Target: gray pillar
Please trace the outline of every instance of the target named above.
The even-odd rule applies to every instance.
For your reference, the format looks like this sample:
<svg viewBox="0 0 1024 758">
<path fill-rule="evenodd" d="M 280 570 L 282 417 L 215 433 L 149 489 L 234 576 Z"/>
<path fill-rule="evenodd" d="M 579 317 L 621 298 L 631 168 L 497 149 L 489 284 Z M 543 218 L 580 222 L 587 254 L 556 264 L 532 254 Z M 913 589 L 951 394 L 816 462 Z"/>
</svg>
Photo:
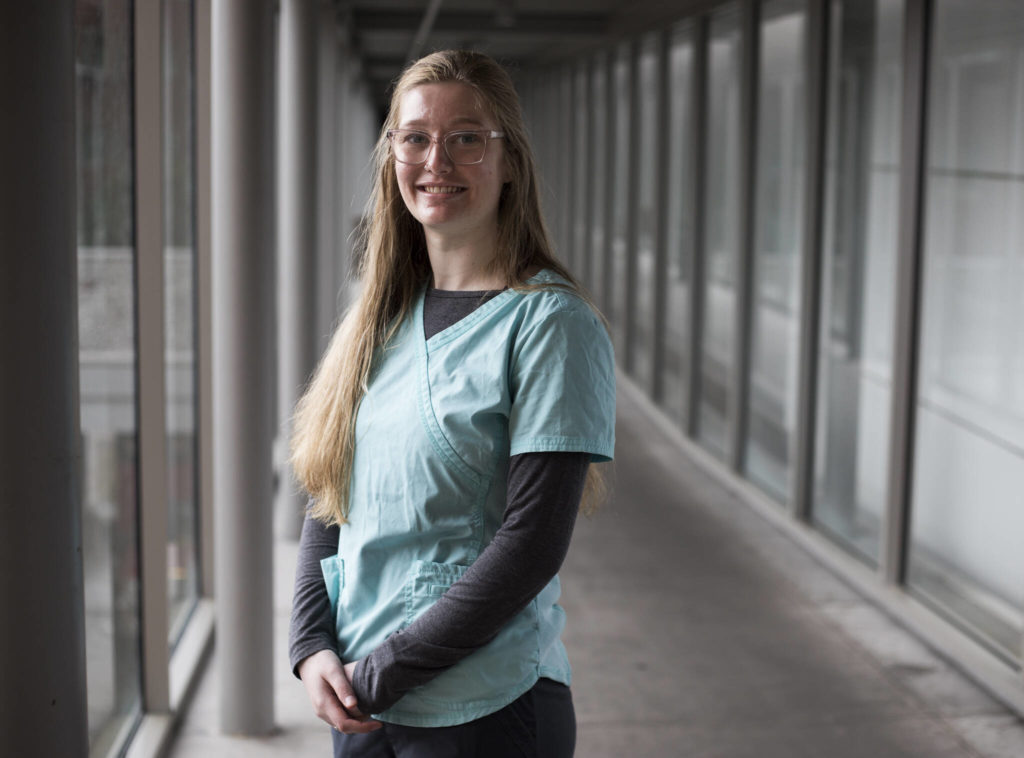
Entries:
<svg viewBox="0 0 1024 758">
<path fill-rule="evenodd" d="M 290 418 L 297 400 L 313 369 L 316 358 L 317 160 L 317 100 L 318 14 L 315 0 L 285 0 L 281 3 L 279 73 L 280 97 L 278 147 L 279 169 L 278 220 L 278 411 L 280 416 L 279 461 L 279 485 L 277 501 L 277 534 L 283 538 L 298 540 L 301 529 L 305 501 L 287 463 L 291 427 Z"/>
<path fill-rule="evenodd" d="M 69 0 L 10 5 L 0 30 L 0 93 L 5 114 L 0 121 L 0 370 L 0 603 L 5 621 L 0 626 L 0 744 L 9 755 L 79 756 L 88 754 L 81 526 L 75 199 L 74 3 Z"/>
<path fill-rule="evenodd" d="M 212 37 L 212 285 L 214 449 L 215 570 L 221 731 L 254 736 L 273 730 L 272 601 L 272 466 L 274 362 L 272 341 L 274 304 L 273 215 L 273 15 L 269 0 L 221 0 L 213 4 Z"/>
</svg>

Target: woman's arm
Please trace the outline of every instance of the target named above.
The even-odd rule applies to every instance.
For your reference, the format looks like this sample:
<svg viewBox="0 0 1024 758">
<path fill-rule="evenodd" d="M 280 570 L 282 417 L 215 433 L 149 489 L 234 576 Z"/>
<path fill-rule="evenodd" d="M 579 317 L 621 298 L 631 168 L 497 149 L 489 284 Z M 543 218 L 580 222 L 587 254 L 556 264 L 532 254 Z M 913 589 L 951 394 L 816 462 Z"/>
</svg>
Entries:
<svg viewBox="0 0 1024 758">
<path fill-rule="evenodd" d="M 394 704 L 410 689 L 425 684 L 494 638 L 544 587 L 558 571 L 568 550 L 591 454 L 564 451 L 516 454 L 510 460 L 507 488 L 507 502 L 502 525 L 479 557 L 436 603 L 407 628 L 393 634 L 355 667 L 347 666 L 363 713 L 379 713 Z"/>
<path fill-rule="evenodd" d="M 321 560 L 337 554 L 340 526 L 329 527 L 311 517 L 307 508 L 300 539 L 295 578 L 289 634 L 289 655 L 293 673 L 298 676 L 299 664 L 307 657 L 321 650 L 330 650 L 337 653 L 337 643 L 335 625 L 331 612 L 330 603 L 320 564 Z"/>
</svg>

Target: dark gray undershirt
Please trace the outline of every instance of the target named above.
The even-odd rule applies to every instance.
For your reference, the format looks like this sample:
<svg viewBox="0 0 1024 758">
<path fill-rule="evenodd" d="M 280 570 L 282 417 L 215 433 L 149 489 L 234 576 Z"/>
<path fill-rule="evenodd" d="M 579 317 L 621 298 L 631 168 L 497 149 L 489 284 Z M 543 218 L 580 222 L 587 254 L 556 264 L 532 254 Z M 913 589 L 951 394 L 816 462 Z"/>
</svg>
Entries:
<svg viewBox="0 0 1024 758">
<path fill-rule="evenodd" d="M 506 504 L 501 527 L 467 572 L 436 603 L 407 628 L 393 634 L 360 663 L 352 680 L 363 713 L 379 713 L 394 704 L 406 691 L 426 683 L 490 641 L 557 574 L 568 548 L 591 455 L 580 452 L 537 452 L 510 457 Z M 337 638 L 319 561 L 338 552 L 339 526 L 327 527 L 307 516 L 301 534 L 289 638 L 290 658 L 295 675 L 300 661 L 324 648 L 337 652 Z M 428 289 L 424 303 L 424 331 L 426 340 L 469 314 L 499 292 L 457 292 Z"/>
</svg>

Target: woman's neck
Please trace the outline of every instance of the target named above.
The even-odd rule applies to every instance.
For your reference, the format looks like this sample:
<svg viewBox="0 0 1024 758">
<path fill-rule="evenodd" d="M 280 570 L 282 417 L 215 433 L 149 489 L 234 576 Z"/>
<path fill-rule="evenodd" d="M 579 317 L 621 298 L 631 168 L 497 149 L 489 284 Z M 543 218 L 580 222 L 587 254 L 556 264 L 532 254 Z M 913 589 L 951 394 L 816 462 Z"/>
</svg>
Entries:
<svg viewBox="0 0 1024 758">
<path fill-rule="evenodd" d="M 428 255 L 433 275 L 431 286 L 444 290 L 481 290 L 500 289 L 506 285 L 502 273 L 494 268 L 496 235 L 489 235 L 485 238 L 479 238 L 455 240 L 427 233 L 427 244 Z"/>
</svg>

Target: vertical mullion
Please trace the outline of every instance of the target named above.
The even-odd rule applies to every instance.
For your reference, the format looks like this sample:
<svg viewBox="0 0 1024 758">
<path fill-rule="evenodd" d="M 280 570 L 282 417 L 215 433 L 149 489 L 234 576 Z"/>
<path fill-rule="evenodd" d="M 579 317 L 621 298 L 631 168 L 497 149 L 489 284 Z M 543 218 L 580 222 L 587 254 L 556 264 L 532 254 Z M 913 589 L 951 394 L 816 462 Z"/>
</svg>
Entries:
<svg viewBox="0 0 1024 758">
<path fill-rule="evenodd" d="M 559 156 L 560 176 L 559 194 L 560 208 L 559 212 L 561 235 L 561 248 L 559 257 L 572 272 L 575 264 L 573 247 L 574 222 L 573 187 L 574 163 L 573 159 L 574 139 L 573 74 L 571 66 L 563 66 L 559 73 L 559 87 L 561 91 L 561 139 L 562 149 Z"/>
<path fill-rule="evenodd" d="M 740 471 L 744 470 L 747 421 L 749 407 L 747 390 L 749 383 L 753 282 L 757 144 L 758 126 L 758 85 L 760 42 L 760 0 L 744 0 L 741 9 L 741 21 L 740 124 L 742 128 L 739 187 L 741 192 L 738 217 L 738 257 L 734 280 L 735 294 L 736 331 L 734 345 L 732 381 L 730 385 L 729 420 L 729 432 L 726 443 L 728 459 L 733 469 Z"/>
<path fill-rule="evenodd" d="M 154 714 L 170 711 L 167 579 L 167 499 L 164 329 L 163 174 L 163 136 L 161 3 L 138 3 L 134 12 L 134 120 L 137 264 L 136 302 L 138 321 L 139 463 L 139 499 L 142 683 L 143 709 Z"/>
<path fill-rule="evenodd" d="M 637 260 L 639 252 L 639 228 L 638 219 L 640 207 L 639 186 L 640 177 L 641 117 L 640 99 L 642 83 L 640 60 L 642 49 L 642 39 L 634 39 L 629 46 L 629 62 L 630 100 L 627 141 L 628 147 L 627 174 L 627 189 L 628 205 L 625 235 L 625 292 L 623 313 L 624 329 L 625 369 L 631 376 L 635 369 L 637 348 L 635 323 L 636 315 Z"/>
<path fill-rule="evenodd" d="M 604 63 L 605 86 L 604 90 L 605 124 L 604 164 L 607 174 L 603 183 L 603 225 L 604 231 L 602 257 L 603 255 L 602 278 L 600 285 L 600 301 L 604 309 L 609 312 L 612 310 L 615 220 L 615 188 L 618 181 L 616 144 L 617 138 L 615 80 L 616 51 L 612 48 L 607 51 Z"/>
<path fill-rule="evenodd" d="M 200 594 L 204 597 L 213 597 L 213 487 L 212 464 L 212 371 L 211 268 L 210 127 L 210 56 L 212 0 L 197 0 L 195 11 L 195 68 L 196 202 L 197 321 L 198 379 L 198 454 L 199 496 L 198 565 Z"/>
<path fill-rule="evenodd" d="M 660 402 L 664 394 L 664 363 L 666 320 L 668 241 L 668 202 L 671 190 L 670 181 L 670 136 L 673 132 L 669 102 L 671 91 L 670 45 L 672 32 L 671 27 L 657 34 L 656 61 L 657 78 L 655 121 L 657 132 L 656 143 L 654 209 L 655 218 L 653 231 L 654 267 L 652 354 L 651 397 L 656 402 Z"/>
<path fill-rule="evenodd" d="M 810 0 L 808 7 L 808 46 L 805 66 L 808 85 L 806 112 L 807 121 L 808 151 L 805 167 L 804 218 L 804 234 L 801 267 L 801 315 L 797 399 L 798 405 L 793 455 L 789 456 L 793 462 L 792 513 L 797 519 L 806 520 L 810 519 L 814 463 L 814 442 L 816 415 L 820 317 L 822 282 L 822 247 L 824 216 L 826 142 L 827 136 L 827 103 L 830 57 L 829 44 L 831 0 Z"/>
<path fill-rule="evenodd" d="M 692 253 L 689 260 L 690 268 L 688 275 L 690 284 L 689 313 L 690 322 L 688 351 L 689 351 L 685 428 L 689 437 L 696 437 L 698 430 L 702 351 L 704 324 L 704 297 L 703 282 L 705 266 L 705 214 L 706 210 L 705 187 L 708 156 L 704 148 L 707 143 L 708 103 L 708 40 L 709 20 L 707 16 L 700 16 L 695 21 L 693 39 L 693 58 L 690 106 L 694 118 L 690 147 L 692 158 L 689 180 L 691 189 L 689 194 L 693 224 Z"/>
<path fill-rule="evenodd" d="M 893 391 L 890 409 L 890 450 L 886 512 L 883 528 L 880 571 L 885 582 L 896 584 L 903 582 L 908 538 L 913 469 L 914 402 L 917 378 L 917 345 L 919 334 L 919 314 L 922 265 L 923 191 L 926 150 L 926 127 L 931 20 L 929 0 L 908 0 L 906 6 L 904 49 L 903 109 L 901 127 L 898 250 L 893 351 Z"/>
<path fill-rule="evenodd" d="M 584 120 L 584 142 L 580 158 L 583 165 L 583 182 L 579 189 L 582 209 L 582 233 L 577 250 L 578 279 L 590 291 L 593 268 L 593 257 L 591 252 L 593 247 L 592 232 L 593 217 L 592 188 L 594 184 L 594 172 L 595 161 L 590 158 L 594 151 L 594 142 L 595 136 L 594 121 L 591 115 L 593 102 L 592 71 L 592 58 L 584 57 L 581 66 L 583 78 L 581 93 L 583 101 L 581 116 Z"/>
</svg>

